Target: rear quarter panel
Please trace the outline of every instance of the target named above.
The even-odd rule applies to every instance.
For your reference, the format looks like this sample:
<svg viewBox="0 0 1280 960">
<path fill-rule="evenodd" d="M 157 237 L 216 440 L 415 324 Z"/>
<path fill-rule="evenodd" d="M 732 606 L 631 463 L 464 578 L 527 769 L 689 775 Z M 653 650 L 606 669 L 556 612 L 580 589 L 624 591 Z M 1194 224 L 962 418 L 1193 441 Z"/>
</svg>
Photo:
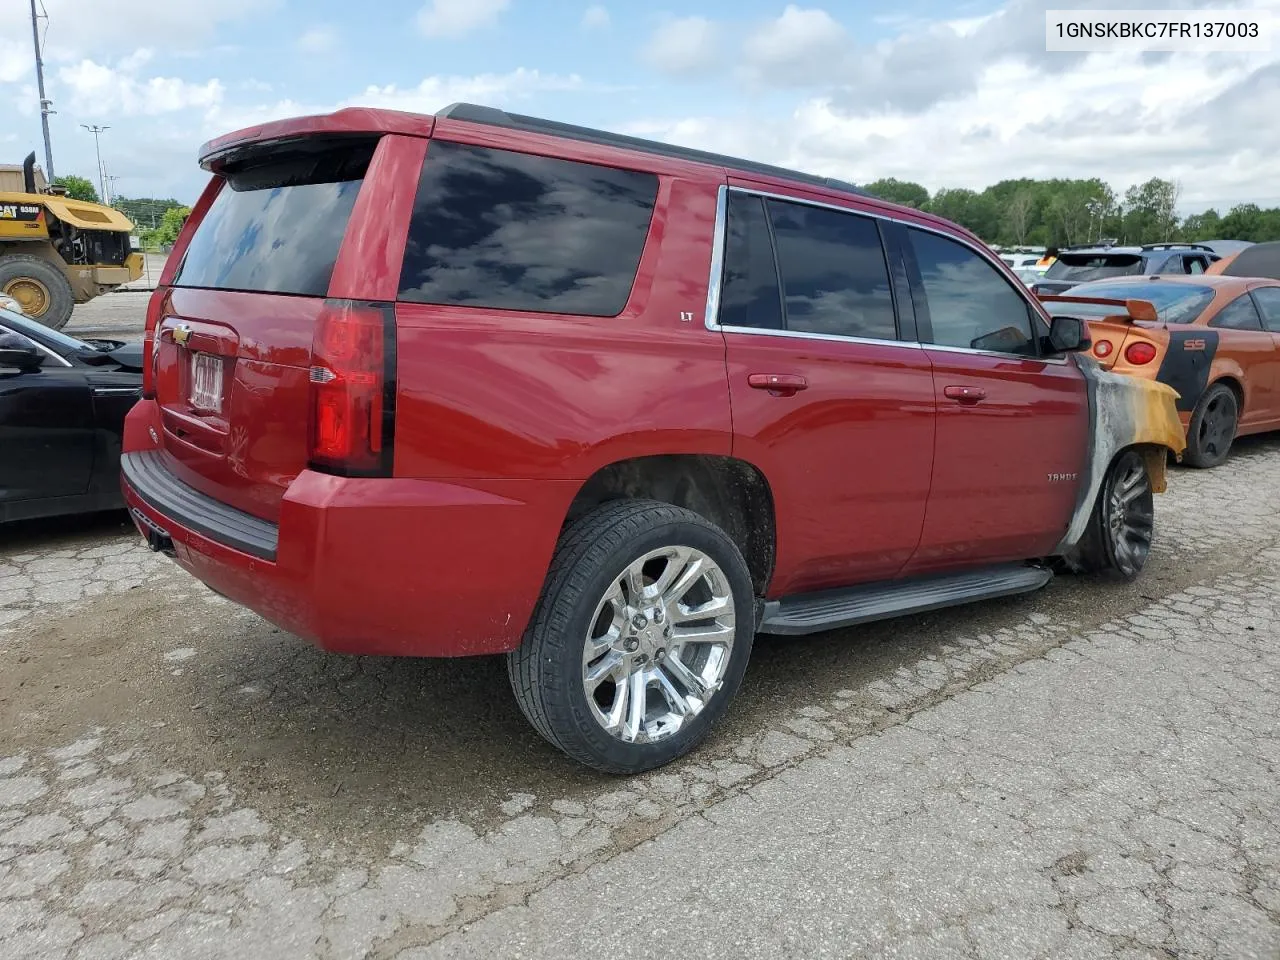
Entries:
<svg viewBox="0 0 1280 960">
<path fill-rule="evenodd" d="M 708 174 L 698 177 L 662 175 L 653 220 L 629 301 L 619 317 L 605 318 L 398 303 L 398 375 L 396 476 L 420 478 L 496 478 L 582 481 L 611 462 L 638 456 L 679 453 L 729 455 L 732 435 L 723 338 L 703 326 L 717 188 L 721 180 Z"/>
</svg>

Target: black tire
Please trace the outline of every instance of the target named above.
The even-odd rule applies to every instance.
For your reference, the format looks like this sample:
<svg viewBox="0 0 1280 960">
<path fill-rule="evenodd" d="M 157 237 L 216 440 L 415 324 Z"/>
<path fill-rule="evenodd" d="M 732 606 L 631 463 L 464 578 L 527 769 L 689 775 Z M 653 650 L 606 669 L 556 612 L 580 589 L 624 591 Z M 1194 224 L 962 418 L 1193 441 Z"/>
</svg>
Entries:
<svg viewBox="0 0 1280 960">
<path fill-rule="evenodd" d="M 1100 490 L 1084 537 L 1072 560 L 1072 565 L 1085 572 L 1101 574 L 1129 582 L 1137 577 L 1148 559 L 1154 527 L 1154 500 L 1150 477 L 1143 456 L 1131 448 L 1120 453 L 1112 463 Z"/>
<path fill-rule="evenodd" d="M 1239 416 L 1239 402 L 1234 390 L 1225 384 L 1218 383 L 1209 387 L 1201 398 L 1190 420 L 1184 462 L 1191 466 L 1199 468 L 1210 468 L 1218 466 L 1227 458 L 1238 428 Z"/>
<path fill-rule="evenodd" d="M 11 254 L 0 257 L 0 291 L 8 291 L 11 285 L 28 279 L 37 283 L 45 292 L 47 302 L 44 309 L 27 314 L 33 319 L 55 330 L 61 330 L 70 319 L 74 305 L 74 297 L 71 285 L 62 271 L 48 260 L 27 254 Z M 20 297 L 13 297 L 21 302 Z"/>
<path fill-rule="evenodd" d="M 603 505 L 573 524 L 561 537 L 540 598 L 521 646 L 508 655 L 508 670 L 515 697 L 526 717 L 543 737 L 572 758 L 597 770 L 617 774 L 633 774 L 659 767 L 686 753 L 705 737 L 739 689 L 751 651 L 755 630 L 753 586 L 749 571 L 736 545 L 722 530 L 691 511 L 653 500 L 620 500 Z M 735 633 L 720 684 L 701 708 L 669 734 L 651 742 L 628 742 L 610 733 L 595 716 L 584 685 L 584 650 L 598 606 L 630 564 L 659 548 L 688 547 L 707 555 L 720 569 L 731 593 Z"/>
</svg>

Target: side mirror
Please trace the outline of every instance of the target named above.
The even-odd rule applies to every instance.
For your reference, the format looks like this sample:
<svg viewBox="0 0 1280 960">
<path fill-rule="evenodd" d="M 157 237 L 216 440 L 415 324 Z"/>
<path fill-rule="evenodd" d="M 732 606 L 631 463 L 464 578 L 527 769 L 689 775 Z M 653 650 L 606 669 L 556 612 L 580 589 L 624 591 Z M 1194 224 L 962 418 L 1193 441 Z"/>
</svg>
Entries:
<svg viewBox="0 0 1280 960">
<path fill-rule="evenodd" d="M 8 349 L 0 349 L 0 369 L 16 369 L 20 372 L 32 372 L 40 369 L 46 357 L 38 350 L 34 348 L 10 348 Z"/>
<path fill-rule="evenodd" d="M 1091 339 L 1086 322 L 1080 318 L 1064 316 L 1052 316 L 1048 341 L 1052 353 L 1066 353 L 1085 349 L 1091 345 Z"/>
</svg>

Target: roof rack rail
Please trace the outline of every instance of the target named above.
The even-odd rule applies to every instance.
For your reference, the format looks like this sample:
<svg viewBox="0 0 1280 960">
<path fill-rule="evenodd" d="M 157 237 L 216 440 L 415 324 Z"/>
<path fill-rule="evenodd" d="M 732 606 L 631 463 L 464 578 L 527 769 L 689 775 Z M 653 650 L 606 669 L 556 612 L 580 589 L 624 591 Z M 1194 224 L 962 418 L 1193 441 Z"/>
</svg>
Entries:
<svg viewBox="0 0 1280 960">
<path fill-rule="evenodd" d="M 806 173 L 762 163 L 631 136 L 513 113 L 487 106 L 459 102 L 451 104 L 436 113 L 435 117 L 554 136 L 602 145 L 634 150 L 655 155 L 725 167 L 742 173 L 755 173 L 866 197 L 872 196 L 852 183 L 835 178 Z"/>
<path fill-rule="evenodd" d="M 1141 247 L 1145 250 L 1178 249 L 1188 248 L 1206 250 L 1213 253 L 1213 248 L 1205 244 L 1193 242 L 1163 242 L 1161 243 L 1146 244 Z"/>
<path fill-rule="evenodd" d="M 1111 247 L 1115 245 L 1115 240 L 1106 239 L 1087 243 L 1064 246 L 1059 248 L 1061 252 L 1089 249 L 1102 249 Z"/>
</svg>

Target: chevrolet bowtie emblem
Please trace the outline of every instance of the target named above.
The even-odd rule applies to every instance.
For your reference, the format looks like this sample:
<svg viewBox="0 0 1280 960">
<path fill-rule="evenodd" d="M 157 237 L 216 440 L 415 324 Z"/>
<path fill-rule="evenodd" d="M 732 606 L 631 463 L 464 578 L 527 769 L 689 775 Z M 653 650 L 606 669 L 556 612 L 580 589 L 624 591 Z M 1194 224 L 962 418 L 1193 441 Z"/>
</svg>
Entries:
<svg viewBox="0 0 1280 960">
<path fill-rule="evenodd" d="M 186 343 L 190 338 L 192 331 L 188 325 L 181 324 L 173 328 L 172 335 L 174 342 L 181 345 Z"/>
</svg>

